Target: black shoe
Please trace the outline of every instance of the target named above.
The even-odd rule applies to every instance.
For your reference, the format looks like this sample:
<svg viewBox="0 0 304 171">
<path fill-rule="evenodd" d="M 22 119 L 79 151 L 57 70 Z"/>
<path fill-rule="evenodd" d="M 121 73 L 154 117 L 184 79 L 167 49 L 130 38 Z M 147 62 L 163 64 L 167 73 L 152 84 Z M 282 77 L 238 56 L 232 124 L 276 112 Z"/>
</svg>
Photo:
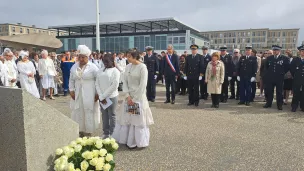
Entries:
<svg viewBox="0 0 304 171">
<path fill-rule="evenodd" d="M 296 112 L 296 108 L 292 108 L 291 111 L 292 112 Z"/>
<path fill-rule="evenodd" d="M 227 103 L 227 100 L 223 100 L 222 104 L 223 103 Z"/>
<path fill-rule="evenodd" d="M 204 99 L 204 96 L 200 96 L 200 99 Z"/>
<path fill-rule="evenodd" d="M 59 94 L 55 94 L 57 95 L 52 95 L 55 97 L 59 97 Z"/>
<path fill-rule="evenodd" d="M 219 105 L 216 105 L 213 107 L 218 108 L 219 108 Z"/>
<path fill-rule="evenodd" d="M 190 106 L 195 104 L 194 103 L 189 103 L 186 105 Z"/>
<path fill-rule="evenodd" d="M 220 102 L 224 103 L 223 102 L 225 101 L 221 99 Z"/>
<path fill-rule="evenodd" d="M 183 92 L 180 92 L 179 95 L 183 95 Z"/>
<path fill-rule="evenodd" d="M 246 106 L 250 106 L 250 102 L 246 102 Z"/>
<path fill-rule="evenodd" d="M 238 105 L 244 105 L 246 103 L 244 102 L 239 102 Z"/>
<path fill-rule="evenodd" d="M 271 108 L 271 105 L 266 104 L 262 107 L 265 108 Z"/>
<path fill-rule="evenodd" d="M 254 102 L 254 100 L 250 100 L 250 102 Z"/>
<path fill-rule="evenodd" d="M 195 103 L 195 106 L 198 107 L 199 105 L 199 103 Z"/>
<path fill-rule="evenodd" d="M 212 103 L 211 108 L 215 108 L 215 104 L 214 106 Z"/>
<path fill-rule="evenodd" d="M 170 100 L 167 100 L 163 103 L 167 104 L 170 103 Z"/>
<path fill-rule="evenodd" d="M 175 100 L 173 100 L 172 99 L 171 104 L 175 104 Z"/>
<path fill-rule="evenodd" d="M 154 102 L 155 102 L 155 99 L 152 99 L 149 101 Z"/>
<path fill-rule="evenodd" d="M 207 95 L 204 99 L 204 100 L 208 100 L 208 99 Z"/>
<path fill-rule="evenodd" d="M 234 98 L 236 97 L 233 96 L 229 97 L 229 99 L 236 99 Z"/>
<path fill-rule="evenodd" d="M 302 112 L 304 112 L 304 109 L 301 109 Z"/>
<path fill-rule="evenodd" d="M 64 92 L 64 96 L 67 96 L 67 92 Z"/>
<path fill-rule="evenodd" d="M 237 97 L 236 100 L 239 100 L 239 97 Z"/>
<path fill-rule="evenodd" d="M 278 108 L 277 106 L 278 110 L 283 110 L 282 106 L 278 106 Z"/>
<path fill-rule="evenodd" d="M 287 103 L 285 102 L 282 104 L 287 105 Z"/>
</svg>

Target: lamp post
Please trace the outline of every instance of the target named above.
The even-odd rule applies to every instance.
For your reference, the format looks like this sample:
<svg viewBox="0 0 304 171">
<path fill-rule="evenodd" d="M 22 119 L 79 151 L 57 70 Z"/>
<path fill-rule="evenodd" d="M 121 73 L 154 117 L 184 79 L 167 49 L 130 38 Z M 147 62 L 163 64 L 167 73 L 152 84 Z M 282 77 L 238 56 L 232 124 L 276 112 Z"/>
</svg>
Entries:
<svg viewBox="0 0 304 171">
<path fill-rule="evenodd" d="M 96 0 L 96 50 L 98 50 L 99 52 L 100 48 L 100 36 L 99 21 L 99 14 L 100 16 L 99 9 L 99 0 Z"/>
</svg>

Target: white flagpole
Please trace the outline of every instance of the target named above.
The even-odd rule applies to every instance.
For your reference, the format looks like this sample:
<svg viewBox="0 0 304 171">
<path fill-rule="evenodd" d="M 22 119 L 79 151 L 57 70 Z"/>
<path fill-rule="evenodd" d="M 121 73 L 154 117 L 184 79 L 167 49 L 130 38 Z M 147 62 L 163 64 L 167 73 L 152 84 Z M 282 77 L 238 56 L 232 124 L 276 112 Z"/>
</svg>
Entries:
<svg viewBox="0 0 304 171">
<path fill-rule="evenodd" d="M 100 16 L 99 9 L 99 0 L 96 0 L 96 50 L 100 50 L 100 36 L 99 21 L 99 14 Z"/>
</svg>

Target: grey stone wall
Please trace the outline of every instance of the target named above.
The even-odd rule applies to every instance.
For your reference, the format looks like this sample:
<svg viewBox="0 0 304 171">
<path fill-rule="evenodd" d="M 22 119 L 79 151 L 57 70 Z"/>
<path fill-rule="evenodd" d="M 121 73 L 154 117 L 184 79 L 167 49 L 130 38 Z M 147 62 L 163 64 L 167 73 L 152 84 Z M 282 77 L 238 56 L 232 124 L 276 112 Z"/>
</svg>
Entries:
<svg viewBox="0 0 304 171">
<path fill-rule="evenodd" d="M 78 124 L 67 117 L 54 108 L 42 101 L 34 97 L 28 93 L 19 89 L 0 88 L 0 159 L 0 170 L 11 171 L 24 171 L 22 170 L 31 171 L 38 171 L 53 170 L 54 151 L 59 147 L 67 145 L 78 137 Z"/>
</svg>

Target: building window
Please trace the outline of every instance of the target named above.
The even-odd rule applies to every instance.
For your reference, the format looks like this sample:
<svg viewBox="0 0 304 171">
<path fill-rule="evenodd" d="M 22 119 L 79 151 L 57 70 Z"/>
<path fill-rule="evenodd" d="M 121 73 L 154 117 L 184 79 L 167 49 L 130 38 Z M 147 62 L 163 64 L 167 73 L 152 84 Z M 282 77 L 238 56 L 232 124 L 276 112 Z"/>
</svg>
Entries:
<svg viewBox="0 0 304 171">
<path fill-rule="evenodd" d="M 27 29 L 27 34 L 31 33 L 30 32 L 30 29 Z"/>
<path fill-rule="evenodd" d="M 179 42 L 180 43 L 185 43 L 185 37 L 180 37 Z"/>
<path fill-rule="evenodd" d="M 278 37 L 277 42 L 280 42 L 280 38 L 279 39 Z"/>
<path fill-rule="evenodd" d="M 298 35 L 297 34 L 296 32 L 293 32 L 293 35 L 294 37 Z"/>
<path fill-rule="evenodd" d="M 2 27 L 0 27 L 0 32 L 2 32 Z"/>
<path fill-rule="evenodd" d="M 278 32 L 278 36 L 279 38 L 281 34 L 279 33 L 281 32 Z"/>
<path fill-rule="evenodd" d="M 255 32 L 252 32 L 252 36 L 254 37 L 255 36 Z"/>
<path fill-rule="evenodd" d="M 173 37 L 173 44 L 178 44 L 179 42 L 179 37 Z"/>
<path fill-rule="evenodd" d="M 252 33 L 248 32 L 248 36 L 252 35 L 250 34 Z"/>
<path fill-rule="evenodd" d="M 20 33 L 23 33 L 23 28 L 20 28 Z"/>
<path fill-rule="evenodd" d="M 36 33 L 36 29 L 34 29 L 33 32 Z"/>
<path fill-rule="evenodd" d="M 15 27 L 12 27 L 12 32 L 15 32 Z"/>
<path fill-rule="evenodd" d="M 283 32 L 282 35 L 284 38 L 286 36 L 286 32 Z"/>
</svg>

